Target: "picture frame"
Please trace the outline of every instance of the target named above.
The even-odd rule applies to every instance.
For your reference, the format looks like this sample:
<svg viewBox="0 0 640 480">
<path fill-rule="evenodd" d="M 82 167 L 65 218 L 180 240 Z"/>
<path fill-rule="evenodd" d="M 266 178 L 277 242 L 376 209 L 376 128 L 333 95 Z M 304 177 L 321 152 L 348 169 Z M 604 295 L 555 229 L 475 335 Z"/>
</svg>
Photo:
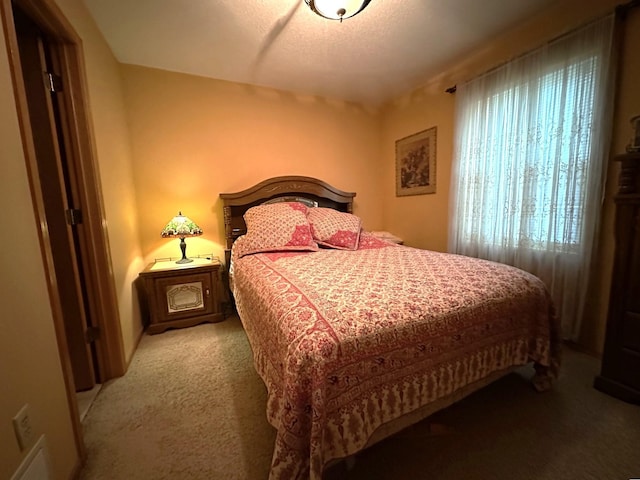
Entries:
<svg viewBox="0 0 640 480">
<path fill-rule="evenodd" d="M 396 196 L 404 196 L 436 193 L 436 152 L 437 127 L 430 128 L 403 138 L 396 141 Z"/>
</svg>

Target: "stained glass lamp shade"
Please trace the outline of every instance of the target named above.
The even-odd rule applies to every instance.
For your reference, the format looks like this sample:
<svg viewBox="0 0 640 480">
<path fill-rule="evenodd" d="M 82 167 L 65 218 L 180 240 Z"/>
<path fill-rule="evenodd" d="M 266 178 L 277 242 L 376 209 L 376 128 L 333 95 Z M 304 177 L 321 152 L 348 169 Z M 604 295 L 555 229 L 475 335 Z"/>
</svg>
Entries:
<svg viewBox="0 0 640 480">
<path fill-rule="evenodd" d="M 198 225 L 189 218 L 183 215 L 180 211 L 177 216 L 173 217 L 162 230 L 161 235 L 163 238 L 172 237 L 176 237 L 180 238 L 180 246 L 182 254 L 182 258 L 175 263 L 182 264 L 194 261 L 186 257 L 186 243 L 184 239 L 187 237 L 192 237 L 202 235 L 202 231 Z"/>
</svg>

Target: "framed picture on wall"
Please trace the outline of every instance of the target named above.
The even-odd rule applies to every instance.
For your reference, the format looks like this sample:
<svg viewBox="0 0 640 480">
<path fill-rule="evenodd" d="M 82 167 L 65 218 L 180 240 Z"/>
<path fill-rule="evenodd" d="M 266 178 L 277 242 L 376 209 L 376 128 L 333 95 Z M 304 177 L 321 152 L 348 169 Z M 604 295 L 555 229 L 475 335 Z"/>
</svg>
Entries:
<svg viewBox="0 0 640 480">
<path fill-rule="evenodd" d="M 436 193 L 436 147 L 437 127 L 433 127 L 426 130 L 419 132 L 396 141 L 396 196 L 403 196 Z"/>
</svg>

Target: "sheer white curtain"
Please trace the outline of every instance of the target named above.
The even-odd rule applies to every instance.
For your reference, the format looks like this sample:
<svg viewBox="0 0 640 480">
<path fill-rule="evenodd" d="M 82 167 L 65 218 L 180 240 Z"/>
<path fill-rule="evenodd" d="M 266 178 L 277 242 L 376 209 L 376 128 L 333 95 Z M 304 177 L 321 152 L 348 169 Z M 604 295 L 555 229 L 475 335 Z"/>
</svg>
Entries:
<svg viewBox="0 0 640 480">
<path fill-rule="evenodd" d="M 612 15 L 588 25 L 458 87 L 456 93 L 456 138 L 452 181 L 450 251 L 492 260 L 519 267 L 540 277 L 549 288 L 562 322 L 563 337 L 576 340 L 579 335 L 587 287 L 590 262 L 599 221 L 608 153 L 613 95 L 611 58 L 614 19 Z"/>
</svg>

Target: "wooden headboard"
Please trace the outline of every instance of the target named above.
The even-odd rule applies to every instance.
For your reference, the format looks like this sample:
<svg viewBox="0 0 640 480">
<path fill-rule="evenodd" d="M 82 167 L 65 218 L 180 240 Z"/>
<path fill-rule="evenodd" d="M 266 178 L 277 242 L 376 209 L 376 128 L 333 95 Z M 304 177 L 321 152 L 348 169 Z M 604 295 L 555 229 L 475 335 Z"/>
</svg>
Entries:
<svg viewBox="0 0 640 480">
<path fill-rule="evenodd" d="M 318 179 L 302 176 L 281 176 L 265 180 L 245 190 L 234 193 L 221 193 L 220 197 L 223 201 L 226 243 L 227 250 L 230 250 L 236 238 L 246 233 L 246 227 L 243 216 L 249 208 L 266 202 L 270 200 L 283 198 L 288 201 L 293 201 L 305 199 L 317 202 L 317 206 L 330 208 L 349 213 L 353 212 L 353 199 L 357 193 L 342 191 Z"/>
</svg>

